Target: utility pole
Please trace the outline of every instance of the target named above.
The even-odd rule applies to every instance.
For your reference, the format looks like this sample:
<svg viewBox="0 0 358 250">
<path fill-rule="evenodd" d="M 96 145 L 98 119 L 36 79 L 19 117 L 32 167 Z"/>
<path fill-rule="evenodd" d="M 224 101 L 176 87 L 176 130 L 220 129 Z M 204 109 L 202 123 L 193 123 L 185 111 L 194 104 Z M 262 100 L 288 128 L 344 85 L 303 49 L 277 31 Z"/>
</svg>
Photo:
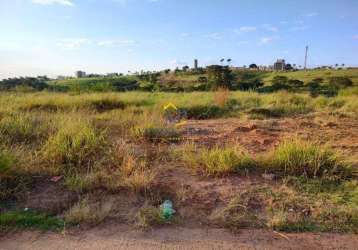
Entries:
<svg viewBox="0 0 358 250">
<path fill-rule="evenodd" d="M 308 53 L 308 51 L 309 47 L 307 46 L 306 45 L 305 58 L 304 68 L 306 71 L 307 67 Z"/>
</svg>

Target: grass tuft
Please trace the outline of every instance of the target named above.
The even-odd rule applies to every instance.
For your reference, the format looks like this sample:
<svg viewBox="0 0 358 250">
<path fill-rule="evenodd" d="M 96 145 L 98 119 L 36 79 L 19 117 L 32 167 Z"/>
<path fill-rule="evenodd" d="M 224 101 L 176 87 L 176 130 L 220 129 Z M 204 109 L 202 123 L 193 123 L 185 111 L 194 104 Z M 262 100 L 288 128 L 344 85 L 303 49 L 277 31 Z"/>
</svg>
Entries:
<svg viewBox="0 0 358 250">
<path fill-rule="evenodd" d="M 110 215 L 114 208 L 111 200 L 109 200 L 102 202 L 90 203 L 89 198 L 84 198 L 76 204 L 65 213 L 65 221 L 70 224 L 74 225 L 84 223 L 96 224 L 100 223 Z"/>
<path fill-rule="evenodd" d="M 251 227 L 257 227 L 261 228 L 265 226 L 265 220 L 259 216 L 261 212 L 264 208 L 264 206 L 260 192 L 254 189 L 250 189 L 242 192 L 237 195 L 223 208 L 216 211 L 212 214 L 210 219 L 217 224 L 221 225 L 234 230 Z"/>
<path fill-rule="evenodd" d="M 66 119 L 61 121 L 58 131 L 48 139 L 43 148 L 43 155 L 47 161 L 49 161 L 55 167 L 66 166 L 68 168 L 74 167 L 79 170 L 83 168 L 86 170 L 93 165 L 95 156 L 100 152 L 105 143 L 103 132 L 98 131 L 88 120 L 80 119 Z"/>
<path fill-rule="evenodd" d="M 10 144 L 23 143 L 27 143 L 29 144 L 37 141 L 42 138 L 46 130 L 45 124 L 41 118 L 37 116 L 32 116 L 28 114 L 22 113 L 13 113 L 4 117 L 0 121 L 0 139 L 4 142 Z"/>
<path fill-rule="evenodd" d="M 163 225 L 171 223 L 171 221 L 169 220 L 164 219 L 162 215 L 161 216 L 161 211 L 160 209 L 153 206 L 143 206 L 138 212 L 136 218 L 136 223 L 138 227 L 146 229 L 147 228 L 151 228 L 149 227 Z"/>
<path fill-rule="evenodd" d="M 193 168 L 197 170 L 203 170 L 207 175 L 212 176 L 220 176 L 232 173 L 245 172 L 251 169 L 255 166 L 255 161 L 246 153 L 237 147 L 233 147 L 227 146 L 222 148 L 216 147 L 209 149 L 206 148 L 202 149 L 198 149 L 194 146 L 189 144 L 184 147 L 183 153 L 183 159 L 185 163 L 188 167 Z"/>
<path fill-rule="evenodd" d="M 276 173 L 279 173 L 285 176 L 289 175 L 296 176 L 305 176 L 311 178 L 317 177 L 338 178 L 345 178 L 351 176 L 351 168 L 341 159 L 339 155 L 328 148 L 319 146 L 319 145 L 294 139 L 293 141 L 283 141 L 265 160 L 264 165 L 266 165 L 266 169 Z"/>
</svg>

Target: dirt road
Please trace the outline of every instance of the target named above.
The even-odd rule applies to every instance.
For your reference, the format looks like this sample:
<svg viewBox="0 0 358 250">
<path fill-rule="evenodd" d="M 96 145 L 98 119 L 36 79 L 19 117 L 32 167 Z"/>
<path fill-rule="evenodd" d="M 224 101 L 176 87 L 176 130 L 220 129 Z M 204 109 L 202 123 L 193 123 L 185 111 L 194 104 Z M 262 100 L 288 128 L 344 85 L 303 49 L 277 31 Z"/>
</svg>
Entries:
<svg viewBox="0 0 358 250">
<path fill-rule="evenodd" d="M 0 239 L 0 250 L 34 249 L 38 250 L 47 249 L 55 250 L 60 249 L 76 249 L 80 250 L 95 249 L 103 249 L 136 250 L 142 249 L 149 250 L 159 249 L 164 250 L 182 250 L 187 249 L 192 250 L 211 249 L 209 250 L 244 249 L 311 249 L 358 249 L 358 235 L 314 234 L 309 233 L 299 234 L 279 234 L 271 231 L 261 230 L 244 230 L 236 234 L 233 234 L 221 229 L 198 229 L 174 227 L 167 227 L 145 232 L 134 230 L 127 226 L 115 225 L 107 225 L 93 229 L 77 232 L 72 231 L 59 234 L 54 233 L 26 232 L 21 232 L 5 236 Z"/>
</svg>

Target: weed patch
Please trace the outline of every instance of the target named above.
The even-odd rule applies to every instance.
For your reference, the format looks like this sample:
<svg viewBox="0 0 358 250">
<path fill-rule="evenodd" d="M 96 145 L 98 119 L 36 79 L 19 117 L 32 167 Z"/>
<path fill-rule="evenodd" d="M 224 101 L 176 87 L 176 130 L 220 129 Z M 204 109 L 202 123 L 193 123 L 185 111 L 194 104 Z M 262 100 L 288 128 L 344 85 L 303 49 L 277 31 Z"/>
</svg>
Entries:
<svg viewBox="0 0 358 250">
<path fill-rule="evenodd" d="M 177 142 L 179 141 L 181 136 L 177 129 L 170 127 L 146 127 L 148 128 L 138 129 L 136 132 L 137 136 L 142 137 L 148 141 L 157 143 L 160 142 Z"/>
<path fill-rule="evenodd" d="M 161 210 L 158 208 L 151 206 L 143 206 L 138 212 L 136 218 L 136 223 L 138 227 L 146 229 L 154 226 L 158 226 L 168 224 L 172 223 L 171 222 L 170 220 L 166 220 L 161 214 Z"/>
<path fill-rule="evenodd" d="M 51 230 L 58 231 L 64 229 L 64 223 L 62 220 L 55 217 L 44 214 L 38 213 L 31 211 L 11 211 L 9 212 L 2 212 L 0 215 L 0 229 L 5 230 L 16 228 L 23 228 L 47 230 Z"/>
<path fill-rule="evenodd" d="M 123 102 L 118 100 L 110 99 L 100 99 L 98 100 L 94 100 L 90 101 L 88 105 L 90 109 L 93 109 L 99 112 L 103 112 L 115 109 L 124 109 L 126 106 L 127 105 Z"/>
<path fill-rule="evenodd" d="M 304 176 L 312 178 L 317 177 L 323 177 L 337 179 L 349 177 L 351 174 L 351 169 L 336 153 L 329 149 L 315 144 L 295 140 L 293 141 L 286 141 L 282 143 L 268 156 L 263 165 L 266 165 L 266 169 L 276 173 L 279 173 L 285 176 L 289 175 L 296 176 Z"/>
<path fill-rule="evenodd" d="M 198 149 L 191 145 L 186 145 L 183 151 L 183 159 L 186 165 L 191 168 L 198 170 L 202 170 L 208 175 L 215 176 L 219 176 L 228 174 L 233 173 L 243 173 L 250 170 L 255 167 L 255 163 L 253 159 L 247 154 L 238 148 L 236 147 L 231 147 L 227 146 L 223 148 L 216 147 L 209 149 Z"/>
<path fill-rule="evenodd" d="M 29 144 L 37 141 L 45 136 L 47 129 L 43 120 L 36 116 L 32 116 L 24 113 L 14 113 L 4 117 L 0 121 L 0 139 L 4 142 L 10 144 L 20 143 L 24 143 Z"/>
<path fill-rule="evenodd" d="M 79 170 L 89 170 L 94 164 L 96 156 L 100 153 L 105 143 L 103 132 L 98 131 L 89 121 L 78 119 L 79 120 L 70 119 L 68 120 L 63 120 L 57 132 L 49 138 L 43 148 L 43 155 L 47 161 L 51 163 L 54 168 L 62 166 L 61 170 L 71 170 L 72 166 Z"/>
<path fill-rule="evenodd" d="M 216 223 L 224 226 L 233 230 L 251 227 L 258 227 L 260 228 L 265 227 L 265 219 L 260 217 L 264 208 L 263 200 L 259 191 L 251 189 L 240 193 L 233 198 L 226 207 L 215 212 L 211 216 L 211 220 Z"/>
<path fill-rule="evenodd" d="M 76 204 L 65 213 L 65 221 L 70 224 L 74 225 L 84 223 L 97 224 L 101 222 L 110 215 L 114 208 L 113 204 L 110 200 L 91 203 L 88 198 L 84 198 Z"/>
</svg>

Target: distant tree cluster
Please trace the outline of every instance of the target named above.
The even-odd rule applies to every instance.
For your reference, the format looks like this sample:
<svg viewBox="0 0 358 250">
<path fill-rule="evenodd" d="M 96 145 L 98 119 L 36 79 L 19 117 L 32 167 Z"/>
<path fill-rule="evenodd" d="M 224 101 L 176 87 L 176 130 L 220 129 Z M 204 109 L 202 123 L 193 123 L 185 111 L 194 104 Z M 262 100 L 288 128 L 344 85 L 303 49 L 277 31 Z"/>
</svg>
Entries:
<svg viewBox="0 0 358 250">
<path fill-rule="evenodd" d="M 229 67 L 227 66 L 216 65 L 212 65 L 205 68 L 207 69 L 208 77 L 208 83 L 210 84 L 210 88 L 212 89 L 225 88 L 231 89 L 233 81 L 233 75 Z"/>
<path fill-rule="evenodd" d="M 1 81 L 0 82 L 0 90 L 10 90 L 22 87 L 25 88 L 36 90 L 40 91 L 48 87 L 47 81 L 50 80 L 45 76 L 42 76 L 38 77 L 29 77 L 13 78 L 5 79 Z"/>
</svg>

